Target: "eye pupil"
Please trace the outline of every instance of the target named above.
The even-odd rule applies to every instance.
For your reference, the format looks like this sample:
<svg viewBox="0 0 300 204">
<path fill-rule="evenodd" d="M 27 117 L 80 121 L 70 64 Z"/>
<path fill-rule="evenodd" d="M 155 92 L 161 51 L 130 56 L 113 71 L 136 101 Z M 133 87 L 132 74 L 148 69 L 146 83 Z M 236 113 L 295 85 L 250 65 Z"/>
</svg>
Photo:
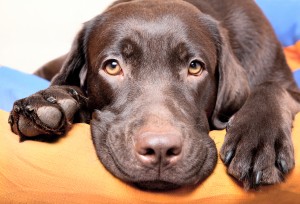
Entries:
<svg viewBox="0 0 300 204">
<path fill-rule="evenodd" d="M 112 61 L 110 64 L 111 68 L 115 69 L 116 67 L 117 69 L 118 63 L 116 61 Z"/>
<path fill-rule="evenodd" d="M 192 62 L 191 61 L 190 68 L 196 68 L 197 66 L 196 62 Z"/>
</svg>

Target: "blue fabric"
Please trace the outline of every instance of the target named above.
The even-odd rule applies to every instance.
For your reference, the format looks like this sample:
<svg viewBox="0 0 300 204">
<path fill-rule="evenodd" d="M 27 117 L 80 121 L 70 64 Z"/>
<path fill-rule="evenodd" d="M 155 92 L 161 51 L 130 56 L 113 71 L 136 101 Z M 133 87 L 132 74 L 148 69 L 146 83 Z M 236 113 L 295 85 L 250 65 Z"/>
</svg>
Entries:
<svg viewBox="0 0 300 204">
<path fill-rule="evenodd" d="M 294 73 L 294 77 L 296 81 L 299 88 L 300 88 L 300 70 L 296 70 Z"/>
<path fill-rule="evenodd" d="M 14 101 L 28 96 L 40 90 L 47 88 L 50 84 L 50 82 L 43 79 L 37 76 L 30 74 L 22 73 L 22 72 L 5 67 L 0 66 L 0 109 L 7 111 L 11 111 Z"/>
<path fill-rule="evenodd" d="M 283 46 L 290 46 L 296 43 L 300 38 L 300 0 L 256 0 L 256 2 L 263 11 L 271 23 L 276 33 L 276 34 Z"/>
</svg>

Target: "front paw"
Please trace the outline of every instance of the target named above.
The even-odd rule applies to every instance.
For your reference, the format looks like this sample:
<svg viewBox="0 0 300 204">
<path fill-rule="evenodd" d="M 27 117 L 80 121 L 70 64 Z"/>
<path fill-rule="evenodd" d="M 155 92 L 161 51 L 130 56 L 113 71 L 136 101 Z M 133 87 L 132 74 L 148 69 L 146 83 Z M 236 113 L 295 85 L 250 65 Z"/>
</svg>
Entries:
<svg viewBox="0 0 300 204">
<path fill-rule="evenodd" d="M 291 136 L 291 127 L 286 124 L 284 125 L 277 121 L 273 120 L 266 121 L 240 120 L 235 118 L 228 124 L 231 124 L 227 130 L 225 140 L 220 153 L 221 158 L 227 167 L 228 167 L 227 172 L 242 183 L 245 189 L 255 188 L 261 185 L 266 185 L 278 183 L 283 181 L 284 177 L 294 166 L 294 151 Z"/>
<path fill-rule="evenodd" d="M 53 86 L 46 89 L 30 96 L 26 98 L 19 100 L 14 103 L 13 109 L 10 114 L 8 122 L 10 123 L 12 131 L 17 134 L 23 139 L 30 137 L 34 137 L 44 135 L 54 135 L 59 136 L 63 135 L 67 131 L 70 126 L 72 121 L 75 114 L 80 108 L 84 100 L 80 94 L 81 94 L 80 90 L 71 87 L 65 86 Z"/>
</svg>

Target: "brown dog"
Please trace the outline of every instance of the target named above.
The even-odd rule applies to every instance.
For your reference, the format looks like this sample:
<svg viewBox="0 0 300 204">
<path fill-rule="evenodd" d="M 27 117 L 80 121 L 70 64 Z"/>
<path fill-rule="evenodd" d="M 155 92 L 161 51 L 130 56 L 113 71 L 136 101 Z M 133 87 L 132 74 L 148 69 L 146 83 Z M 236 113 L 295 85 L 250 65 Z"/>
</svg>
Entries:
<svg viewBox="0 0 300 204">
<path fill-rule="evenodd" d="M 104 166 L 115 176 L 125 181 L 147 189 L 169 189 L 181 186 L 197 184 L 211 174 L 217 161 L 217 153 L 215 145 L 207 133 L 212 129 L 222 129 L 227 127 L 227 135 L 220 153 L 221 158 L 228 167 L 228 173 L 244 184 L 247 189 L 263 184 L 274 184 L 282 181 L 284 176 L 294 167 L 293 147 L 290 135 L 293 117 L 299 110 L 300 95 L 284 57 L 281 47 L 271 27 L 259 9 L 252 0 L 196 0 L 176 1 L 143 0 L 139 1 L 117 1 L 102 14 L 87 22 L 77 36 L 68 55 L 49 64 L 39 71 L 40 75 L 64 63 L 61 70 L 54 78 L 50 87 L 24 99 L 16 101 L 9 120 L 13 131 L 21 136 L 21 139 L 50 139 L 64 134 L 74 122 L 91 122 L 92 135 L 97 154 Z"/>
</svg>

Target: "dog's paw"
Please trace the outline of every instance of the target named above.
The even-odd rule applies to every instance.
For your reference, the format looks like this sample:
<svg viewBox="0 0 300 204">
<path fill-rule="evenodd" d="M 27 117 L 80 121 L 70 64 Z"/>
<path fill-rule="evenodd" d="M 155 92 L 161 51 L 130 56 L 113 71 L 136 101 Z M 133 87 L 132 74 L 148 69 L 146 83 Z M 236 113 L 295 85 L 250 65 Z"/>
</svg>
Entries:
<svg viewBox="0 0 300 204">
<path fill-rule="evenodd" d="M 10 114 L 8 121 L 10 123 L 12 131 L 17 134 L 23 139 L 39 136 L 52 135 L 61 136 L 67 131 L 71 124 L 74 116 L 78 111 L 85 102 L 86 104 L 86 99 L 79 88 L 75 87 L 65 86 L 52 86 L 47 89 L 36 93 L 26 98 L 19 100 L 14 103 L 13 109 Z"/>
<path fill-rule="evenodd" d="M 265 118 L 266 121 L 241 120 L 234 118 L 229 123 L 225 140 L 220 153 L 221 158 L 227 167 L 227 172 L 243 184 L 245 189 L 256 188 L 261 185 L 266 185 L 278 183 L 283 181 L 284 177 L 294 166 L 294 151 L 291 136 L 291 127 L 287 124 L 280 122 L 280 120 L 273 119 L 269 120 Z"/>
</svg>

